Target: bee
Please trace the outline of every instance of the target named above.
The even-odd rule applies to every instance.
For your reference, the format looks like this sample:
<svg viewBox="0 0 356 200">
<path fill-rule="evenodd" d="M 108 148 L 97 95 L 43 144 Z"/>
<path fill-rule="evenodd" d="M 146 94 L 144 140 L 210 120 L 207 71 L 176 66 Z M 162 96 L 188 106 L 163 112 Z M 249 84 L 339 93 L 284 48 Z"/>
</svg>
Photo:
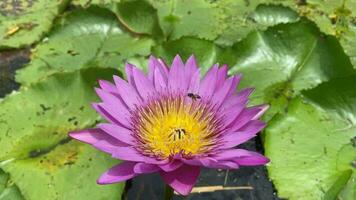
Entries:
<svg viewBox="0 0 356 200">
<path fill-rule="evenodd" d="M 202 99 L 201 98 L 198 94 L 190 93 L 188 93 L 187 96 L 191 98 L 193 99 L 191 100 L 195 100 L 194 101 L 198 99 Z"/>
<path fill-rule="evenodd" d="M 184 138 L 186 134 L 186 133 L 185 129 L 179 128 L 180 129 L 176 129 L 170 134 L 170 138 L 174 141 L 180 140 L 184 139 Z"/>
</svg>

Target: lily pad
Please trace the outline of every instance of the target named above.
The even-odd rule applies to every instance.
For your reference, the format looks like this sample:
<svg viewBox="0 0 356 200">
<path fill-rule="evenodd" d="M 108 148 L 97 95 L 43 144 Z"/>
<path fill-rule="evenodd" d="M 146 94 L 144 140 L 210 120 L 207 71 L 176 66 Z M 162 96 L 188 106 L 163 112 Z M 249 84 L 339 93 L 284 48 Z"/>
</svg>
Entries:
<svg viewBox="0 0 356 200">
<path fill-rule="evenodd" d="M 197 59 L 199 65 L 203 73 L 207 71 L 212 65 L 216 63 L 225 64 L 233 64 L 234 60 L 234 56 L 230 50 L 231 49 L 225 49 L 220 47 L 212 42 L 206 40 L 189 37 L 182 37 L 180 39 L 162 43 L 161 45 L 158 45 L 153 48 L 153 54 L 159 57 L 163 58 L 169 63 L 171 63 L 174 57 L 178 54 L 182 57 L 183 60 L 187 60 L 193 54 Z"/>
<path fill-rule="evenodd" d="M 298 21 L 299 17 L 297 13 L 293 10 L 288 7 L 283 6 L 279 5 L 267 4 L 262 4 L 258 1 L 232 0 L 226 0 L 224 1 L 217 1 L 218 5 L 222 9 L 225 16 L 224 21 L 223 31 L 215 41 L 218 44 L 226 46 L 230 46 L 239 41 L 245 38 L 251 31 L 256 30 L 263 30 L 270 26 L 273 26 L 282 23 L 289 23 Z"/>
<path fill-rule="evenodd" d="M 241 87 L 255 87 L 256 89 L 252 96 L 252 104 L 271 103 L 272 106 L 266 119 L 270 119 L 275 112 L 283 112 L 283 110 L 288 104 L 291 98 L 299 94 L 301 90 L 313 88 L 321 83 L 335 78 L 348 76 L 355 73 L 349 59 L 343 51 L 336 38 L 323 34 L 310 22 L 305 19 L 295 23 L 281 24 L 269 28 L 265 31 L 256 31 L 252 33 L 244 40 L 233 46 L 233 51 L 236 56 L 236 60 L 235 65 L 230 68 L 230 74 L 241 73 L 245 75 L 241 83 Z"/>
<path fill-rule="evenodd" d="M 202 39 L 207 39 L 212 40 L 216 38 L 221 32 L 224 27 L 223 19 L 224 15 L 221 9 L 218 9 L 215 3 L 204 0 L 182 0 L 178 1 L 172 0 L 157 1 L 151 0 L 151 4 L 157 9 L 157 13 L 159 18 L 159 23 L 162 29 L 164 34 L 167 39 L 172 40 L 178 39 L 184 36 L 195 36 Z"/>
<path fill-rule="evenodd" d="M 344 1 L 331 1 L 319 0 L 297 1 L 281 0 L 277 2 L 289 7 L 297 11 L 300 15 L 305 16 L 316 23 L 322 32 L 336 36 L 340 40 L 341 44 L 345 50 L 346 54 L 349 55 L 355 68 L 356 66 L 356 48 L 355 50 L 356 42 L 356 15 L 354 11 L 356 7 L 356 4 L 354 0 Z"/>
<path fill-rule="evenodd" d="M 0 145 L 2 150 L 0 152 L 0 161 L 23 158 L 49 151 L 59 143 L 65 141 L 68 131 L 84 128 L 92 125 L 101 118 L 90 108 L 90 103 L 97 99 L 95 94 L 93 88 L 99 78 L 109 78 L 117 71 L 110 69 L 100 69 L 94 68 L 70 73 L 64 73 L 51 77 L 44 81 L 29 87 L 24 87 L 19 91 L 7 96 L 0 104 Z"/>
<path fill-rule="evenodd" d="M 7 173 L 11 174 L 11 179 L 20 189 L 24 199 L 28 200 L 49 199 L 56 199 L 61 200 L 74 199 L 103 200 L 120 199 L 124 184 L 118 184 L 106 186 L 101 186 L 96 184 L 96 178 L 108 168 L 118 162 L 112 159 L 108 156 L 87 145 L 79 143 L 75 141 L 70 141 L 69 143 L 61 144 L 51 151 L 37 157 L 30 157 L 16 160 L 6 163 L 1 166 Z"/>
<path fill-rule="evenodd" d="M 115 185 L 106 187 L 97 185 L 95 181 L 105 169 L 109 168 L 117 162 L 109 157 L 86 145 L 72 141 L 68 137 L 68 132 L 93 126 L 100 118 L 90 107 L 90 103 L 98 100 L 93 89 L 99 79 L 108 79 L 118 71 L 111 69 L 90 68 L 70 73 L 62 73 L 54 75 L 43 81 L 23 88 L 19 91 L 6 97 L 0 104 L 0 130 L 0 145 L 2 149 L 0 156 L 0 166 L 9 176 L 10 181 L 16 186 L 26 200 L 49 199 L 118 199 L 123 189 L 123 184 Z M 15 195 L 14 188 L 6 187 L 0 195 Z M 1 181 L 4 174 L 0 174 Z"/>
<path fill-rule="evenodd" d="M 147 34 L 159 39 L 160 36 L 162 36 L 162 32 L 159 26 L 157 12 L 153 6 L 144 0 L 137 0 L 135 1 L 124 1 L 117 4 L 116 12 L 118 18 L 123 25 L 131 32 L 135 34 Z"/>
<path fill-rule="evenodd" d="M 19 70 L 15 80 L 21 83 L 27 85 L 42 79 L 52 74 L 62 72 L 69 72 L 84 68 L 92 67 L 113 68 L 122 68 L 124 60 L 133 57 L 150 55 L 150 49 L 153 44 L 153 40 L 146 37 L 133 37 L 129 34 L 122 31 L 114 14 L 107 10 L 97 7 L 91 7 L 86 10 L 76 10 L 68 14 L 65 18 L 61 20 L 55 25 L 55 29 L 51 32 L 50 36 L 32 50 L 32 59 L 29 65 L 23 69 Z"/>
<path fill-rule="evenodd" d="M 40 40 L 51 28 L 53 22 L 57 15 L 63 11 L 69 1 L 67 0 L 48 1 L 46 0 L 19 0 L 17 1 L 0 1 L 0 49 L 11 48 L 17 48 L 21 47 L 25 45 L 29 45 Z"/>
<path fill-rule="evenodd" d="M 313 89 L 303 92 L 303 97 L 296 98 L 291 101 L 285 114 L 281 114 L 273 118 L 265 132 L 265 150 L 266 154 L 272 161 L 268 168 L 270 176 L 277 188 L 279 196 L 283 198 L 293 199 L 335 199 L 336 197 L 340 199 L 351 200 L 354 193 L 355 180 L 354 175 L 350 176 L 350 170 L 354 170 L 353 161 L 356 155 L 356 147 L 349 144 L 356 136 L 356 125 L 354 120 L 356 104 L 355 98 L 356 92 L 353 87 L 356 83 L 356 75 L 344 78 L 335 79 L 324 83 Z"/>
</svg>

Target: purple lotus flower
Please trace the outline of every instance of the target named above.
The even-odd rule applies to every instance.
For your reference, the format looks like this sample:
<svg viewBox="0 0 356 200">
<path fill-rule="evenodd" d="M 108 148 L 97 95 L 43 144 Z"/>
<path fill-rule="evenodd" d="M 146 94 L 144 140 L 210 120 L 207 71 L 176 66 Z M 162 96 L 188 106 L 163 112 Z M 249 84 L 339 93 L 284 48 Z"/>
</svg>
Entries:
<svg viewBox="0 0 356 200">
<path fill-rule="evenodd" d="M 125 161 L 106 171 L 98 180 L 97 184 L 107 184 L 125 181 L 141 174 L 157 172 L 162 176 L 164 181 L 180 194 L 185 195 L 190 193 L 199 175 L 201 167 L 224 169 L 237 169 L 241 166 L 265 165 L 269 160 L 265 157 L 255 152 L 234 148 L 239 145 L 254 137 L 266 124 L 258 119 L 268 109 L 267 105 L 247 107 L 248 97 L 254 89 L 250 88 L 235 92 L 242 75 L 227 76 L 227 66 L 214 65 L 201 80 L 195 57 L 191 56 L 184 65 L 179 55 L 175 57 L 170 69 L 162 60 L 151 56 L 149 60 L 149 71 L 147 75 L 133 65 L 126 63 L 126 73 L 128 82 L 114 75 L 114 84 L 103 80 L 99 81 L 101 87 L 95 90 L 103 102 L 92 104 L 95 110 L 109 122 L 97 124 L 97 128 L 73 132 L 69 133 L 71 137 L 91 145 L 100 150 L 110 154 L 115 158 Z"/>
</svg>

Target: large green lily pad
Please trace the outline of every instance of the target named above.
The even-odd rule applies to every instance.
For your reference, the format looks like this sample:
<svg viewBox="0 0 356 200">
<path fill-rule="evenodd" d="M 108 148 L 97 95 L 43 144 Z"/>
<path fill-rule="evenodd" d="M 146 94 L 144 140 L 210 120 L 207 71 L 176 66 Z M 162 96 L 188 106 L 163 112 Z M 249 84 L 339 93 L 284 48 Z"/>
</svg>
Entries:
<svg viewBox="0 0 356 200">
<path fill-rule="evenodd" d="M 11 179 L 20 189 L 24 199 L 28 200 L 49 199 L 56 199 L 60 200 L 75 199 L 100 200 L 120 199 L 124 184 L 118 184 L 103 186 L 96 184 L 96 179 L 108 168 L 118 162 L 110 158 L 110 156 L 100 152 L 88 145 L 73 141 L 68 142 L 70 143 L 61 144 L 48 153 L 39 156 L 20 159 L 5 163 L 1 166 L 5 171 L 11 175 Z"/>
<path fill-rule="evenodd" d="M 123 62 L 127 59 L 133 57 L 145 56 L 150 53 L 150 49 L 153 44 L 153 40 L 145 37 L 134 37 L 129 34 L 122 31 L 114 14 L 107 10 L 97 7 L 91 7 L 86 10 L 77 10 L 70 13 L 56 24 L 55 28 L 47 39 L 32 50 L 32 59 L 30 63 L 26 68 L 19 70 L 15 80 L 21 83 L 27 85 L 42 79 L 51 74 L 62 72 L 69 72 L 84 68 L 93 67 L 114 68 L 118 69 L 123 67 Z"/>
<path fill-rule="evenodd" d="M 293 99 L 290 103 L 288 109 L 284 115 L 279 115 L 273 118 L 265 132 L 265 139 L 266 155 L 272 160 L 268 168 L 270 176 L 277 188 L 279 196 L 283 198 L 293 199 L 337 199 L 350 200 L 355 198 L 355 178 L 351 171 L 355 171 L 356 149 L 354 142 L 356 135 L 355 117 L 356 103 L 356 92 L 353 87 L 356 83 L 356 76 L 337 79 L 324 83 L 313 89 L 303 92 L 303 97 Z"/>
<path fill-rule="evenodd" d="M 20 0 L 12 1 L 8 0 L 0 1 L 0 49 L 11 48 L 16 48 L 31 44 L 38 41 L 51 29 L 53 21 L 59 13 L 61 13 L 66 6 L 69 1 L 67 0 L 58 0 L 54 1 L 44 0 Z"/>
<path fill-rule="evenodd" d="M 289 7 L 297 11 L 301 15 L 307 17 L 318 25 L 322 32 L 336 36 L 340 40 L 341 44 L 345 50 L 348 56 L 349 55 L 354 66 L 356 66 L 356 48 L 355 50 L 356 42 L 356 15 L 354 11 L 356 7 L 356 1 L 352 0 L 341 1 L 337 0 L 326 1 L 324 0 L 293 1 L 287 0 L 281 0 L 277 2 Z M 269 1 L 275 3 L 275 1 Z"/>
<path fill-rule="evenodd" d="M 252 33 L 244 40 L 233 46 L 233 52 L 236 57 L 235 65 L 230 68 L 230 74 L 243 73 L 244 77 L 241 83 L 241 87 L 255 87 L 256 89 L 252 97 L 252 104 L 269 103 L 273 105 L 266 118 L 269 119 L 275 112 L 282 112 L 287 105 L 291 98 L 299 94 L 301 90 L 313 88 L 326 81 L 339 77 L 348 76 L 355 73 L 349 60 L 335 38 L 321 33 L 310 21 L 303 20 L 295 23 L 282 24 L 269 28 L 265 31 L 256 31 Z"/>
<path fill-rule="evenodd" d="M 48 199 L 118 199 L 123 189 L 123 184 L 105 187 L 96 185 L 96 180 L 100 174 L 117 162 L 104 154 L 87 145 L 71 141 L 68 137 L 68 132 L 93 126 L 100 118 L 89 105 L 98 99 L 93 88 L 97 83 L 97 79 L 109 79 L 118 71 L 111 69 L 90 68 L 70 73 L 62 73 L 54 75 L 43 81 L 23 88 L 19 91 L 6 97 L 0 104 L 0 145 L 2 149 L 0 153 L 0 167 L 8 174 L 0 173 L 0 193 L 5 196 L 18 195 L 17 190 L 21 191 L 23 198 L 27 200 Z M 8 180 L 4 188 L 2 181 L 8 178 L 12 184 L 8 186 Z"/>
<path fill-rule="evenodd" d="M 221 9 L 224 14 L 224 21 L 222 26 L 223 30 L 215 42 L 221 45 L 230 46 L 239 41 L 245 38 L 251 31 L 256 30 L 263 30 L 268 27 L 282 23 L 287 23 L 294 22 L 298 21 L 299 17 L 297 13 L 291 9 L 283 6 L 278 5 L 260 4 L 263 3 L 258 1 L 232 0 L 225 0 L 221 1 L 215 1 Z"/>
<path fill-rule="evenodd" d="M 96 100 L 97 98 L 93 88 L 99 78 L 110 78 L 115 70 L 93 68 L 83 71 L 78 71 L 74 73 L 65 73 L 51 77 L 47 80 L 29 87 L 23 87 L 20 91 L 7 96 L 0 104 L 0 145 L 2 150 L 0 152 L 0 161 L 16 158 L 25 158 L 32 154 L 37 154 L 44 151 L 48 151 L 61 141 L 66 138 L 68 131 L 79 129 L 93 125 L 99 117 L 90 107 L 90 103 Z"/>
</svg>

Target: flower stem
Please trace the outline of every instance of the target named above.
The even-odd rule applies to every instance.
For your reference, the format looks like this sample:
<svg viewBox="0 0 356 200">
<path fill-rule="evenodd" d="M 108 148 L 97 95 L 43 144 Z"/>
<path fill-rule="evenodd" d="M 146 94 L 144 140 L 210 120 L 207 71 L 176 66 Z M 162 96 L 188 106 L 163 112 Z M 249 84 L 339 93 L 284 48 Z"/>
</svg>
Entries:
<svg viewBox="0 0 356 200">
<path fill-rule="evenodd" d="M 164 195 L 164 200 L 173 200 L 173 198 L 174 190 L 167 184 L 165 184 Z"/>
</svg>

